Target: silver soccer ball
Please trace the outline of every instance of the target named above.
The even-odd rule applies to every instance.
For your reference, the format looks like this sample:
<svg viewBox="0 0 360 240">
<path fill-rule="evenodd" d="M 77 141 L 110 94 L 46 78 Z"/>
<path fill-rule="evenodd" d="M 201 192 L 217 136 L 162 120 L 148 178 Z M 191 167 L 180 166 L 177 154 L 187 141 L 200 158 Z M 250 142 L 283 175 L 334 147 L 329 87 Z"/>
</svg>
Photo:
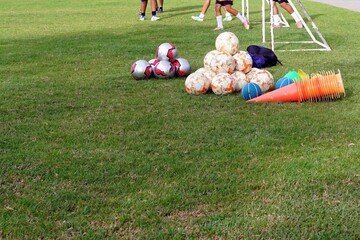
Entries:
<svg viewBox="0 0 360 240">
<path fill-rule="evenodd" d="M 145 60 L 139 60 L 134 63 L 133 64 L 131 68 L 131 74 L 135 80 L 147 79 L 151 77 L 152 71 L 151 65 Z"/>
<path fill-rule="evenodd" d="M 170 43 L 163 43 L 157 48 L 156 53 L 156 57 L 160 60 L 166 60 L 172 62 L 175 60 L 178 54 L 178 52 L 174 44 Z"/>
<path fill-rule="evenodd" d="M 189 63 L 186 59 L 182 58 L 177 58 L 173 63 L 176 69 L 176 75 L 181 76 L 179 77 L 184 77 L 188 76 L 191 72 L 191 67 Z"/>
<path fill-rule="evenodd" d="M 161 60 L 155 65 L 154 72 L 155 77 L 160 78 L 170 78 L 174 77 L 176 70 L 174 65 L 170 62 L 165 60 Z"/>
</svg>

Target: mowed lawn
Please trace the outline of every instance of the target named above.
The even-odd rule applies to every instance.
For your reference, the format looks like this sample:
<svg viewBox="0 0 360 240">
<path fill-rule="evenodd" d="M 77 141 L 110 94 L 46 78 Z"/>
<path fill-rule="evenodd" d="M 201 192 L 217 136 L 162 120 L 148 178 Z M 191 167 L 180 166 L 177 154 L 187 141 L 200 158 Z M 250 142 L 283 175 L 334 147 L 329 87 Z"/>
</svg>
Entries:
<svg viewBox="0 0 360 240">
<path fill-rule="evenodd" d="M 207 52 L 215 49 L 215 40 L 219 32 L 212 31 L 216 25 L 213 2 L 204 22 L 194 22 L 190 17 L 199 13 L 203 1 L 166 1 L 160 21 L 150 22 L 150 6 L 144 22 L 138 20 L 139 1 L 85 0 L 72 0 L 50 1 L 0 0 L 0 239 L 360 239 L 360 46 L 360 13 L 304 0 L 304 4 L 333 51 L 276 52 L 283 64 L 268 69 L 277 81 L 289 71 L 301 69 L 308 73 L 335 70 L 341 70 L 347 96 L 331 102 L 281 103 L 246 103 L 238 93 L 220 97 L 213 94 L 192 96 L 185 92 L 184 78 L 136 81 L 130 75 L 131 65 L 137 60 L 154 58 L 157 47 L 164 42 L 171 42 L 176 45 L 180 56 L 189 60 L 193 70 L 203 67 L 203 59 Z M 234 32 L 240 40 L 240 49 L 244 51 L 249 44 L 261 44 L 261 1 L 250 0 L 251 30 L 244 30 L 238 20 L 224 23 L 225 31 Z M 309 40 L 305 29 L 296 29 L 291 17 L 284 12 L 292 28 L 274 29 L 277 41 L 298 40 Z M 298 48 L 292 45 L 276 45 L 280 49 Z M 240 1 L 234 1 L 234 7 L 241 10 Z"/>
</svg>

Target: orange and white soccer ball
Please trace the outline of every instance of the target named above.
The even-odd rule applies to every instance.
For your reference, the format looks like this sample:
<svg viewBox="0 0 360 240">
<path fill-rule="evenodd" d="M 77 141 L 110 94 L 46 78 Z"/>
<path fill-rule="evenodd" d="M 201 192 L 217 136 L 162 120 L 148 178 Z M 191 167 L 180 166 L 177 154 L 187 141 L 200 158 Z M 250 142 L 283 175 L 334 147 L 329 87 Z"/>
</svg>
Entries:
<svg viewBox="0 0 360 240">
<path fill-rule="evenodd" d="M 242 88 L 248 83 L 245 73 L 244 73 L 241 71 L 234 71 L 232 75 L 232 76 L 234 80 L 234 84 L 235 92 L 241 92 Z"/>
<path fill-rule="evenodd" d="M 239 40 L 237 36 L 234 33 L 230 32 L 223 32 L 217 36 L 215 43 L 215 46 L 218 51 L 224 52 L 228 54 L 233 55 L 239 50 Z"/>
<path fill-rule="evenodd" d="M 231 55 L 224 52 L 221 52 L 217 50 L 214 50 L 207 53 L 204 58 L 204 66 L 205 68 L 214 72 L 217 74 L 222 73 L 228 73 L 230 74 L 234 71 L 235 67 L 235 59 Z"/>
<path fill-rule="evenodd" d="M 251 70 L 253 63 L 253 61 L 251 55 L 246 51 L 238 51 L 237 53 L 233 55 L 233 56 L 235 60 L 236 64 L 235 70 L 241 71 L 245 73 L 247 73 Z"/>
<path fill-rule="evenodd" d="M 210 86 L 210 82 L 204 74 L 200 72 L 194 72 L 187 76 L 186 80 L 185 81 L 185 88 L 186 90 L 189 94 L 198 95 L 206 93 L 209 90 Z"/>
<path fill-rule="evenodd" d="M 246 74 L 247 80 L 247 81 L 258 84 L 260 87 L 263 94 L 273 88 L 274 84 L 274 80 L 272 74 L 268 71 L 265 69 L 252 68 L 249 73 Z"/>
<path fill-rule="evenodd" d="M 213 92 L 217 95 L 226 95 L 231 93 L 235 91 L 234 80 L 231 74 L 225 73 L 218 73 L 211 82 L 211 88 Z"/>
<path fill-rule="evenodd" d="M 199 69 L 195 71 L 198 72 L 199 72 L 203 74 L 208 78 L 210 84 L 212 80 L 216 75 L 216 73 L 210 70 L 203 67 L 204 68 L 199 68 Z"/>
</svg>

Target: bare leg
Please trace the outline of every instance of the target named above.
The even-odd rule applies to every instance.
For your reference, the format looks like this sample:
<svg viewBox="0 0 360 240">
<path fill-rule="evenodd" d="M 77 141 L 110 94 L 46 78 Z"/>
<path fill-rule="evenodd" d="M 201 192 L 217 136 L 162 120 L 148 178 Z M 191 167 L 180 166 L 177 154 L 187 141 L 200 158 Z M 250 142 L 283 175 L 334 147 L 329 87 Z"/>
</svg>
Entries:
<svg viewBox="0 0 360 240">
<path fill-rule="evenodd" d="M 202 8 L 201 13 L 205 15 L 210 5 L 211 1 L 212 0 L 205 0 Z"/>
</svg>

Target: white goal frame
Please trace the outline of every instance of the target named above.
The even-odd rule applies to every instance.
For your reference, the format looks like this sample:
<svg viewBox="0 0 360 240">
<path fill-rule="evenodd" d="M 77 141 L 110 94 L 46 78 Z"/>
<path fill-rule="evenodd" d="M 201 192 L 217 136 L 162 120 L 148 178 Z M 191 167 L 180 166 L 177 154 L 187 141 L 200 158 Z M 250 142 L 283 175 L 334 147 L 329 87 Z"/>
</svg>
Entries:
<svg viewBox="0 0 360 240">
<path fill-rule="evenodd" d="M 272 0 L 263 0 L 262 1 L 262 39 L 263 43 L 266 43 L 266 12 L 265 1 L 270 5 L 270 39 L 271 49 L 275 52 L 275 43 L 276 44 L 290 44 L 294 43 L 303 44 L 316 44 L 320 46 L 319 48 L 314 48 L 308 49 L 310 48 L 301 49 L 303 48 L 296 49 L 280 50 L 276 50 L 277 51 L 332 51 L 329 45 L 311 18 L 307 11 L 303 5 L 300 0 L 296 0 L 298 5 L 302 10 L 307 19 L 320 40 L 315 37 L 312 31 L 299 13 L 297 9 L 293 3 L 292 0 L 288 0 L 288 2 L 300 18 L 303 26 L 309 35 L 312 41 L 292 41 L 276 42 L 275 40 L 273 22 L 273 5 L 268 2 Z"/>
</svg>

